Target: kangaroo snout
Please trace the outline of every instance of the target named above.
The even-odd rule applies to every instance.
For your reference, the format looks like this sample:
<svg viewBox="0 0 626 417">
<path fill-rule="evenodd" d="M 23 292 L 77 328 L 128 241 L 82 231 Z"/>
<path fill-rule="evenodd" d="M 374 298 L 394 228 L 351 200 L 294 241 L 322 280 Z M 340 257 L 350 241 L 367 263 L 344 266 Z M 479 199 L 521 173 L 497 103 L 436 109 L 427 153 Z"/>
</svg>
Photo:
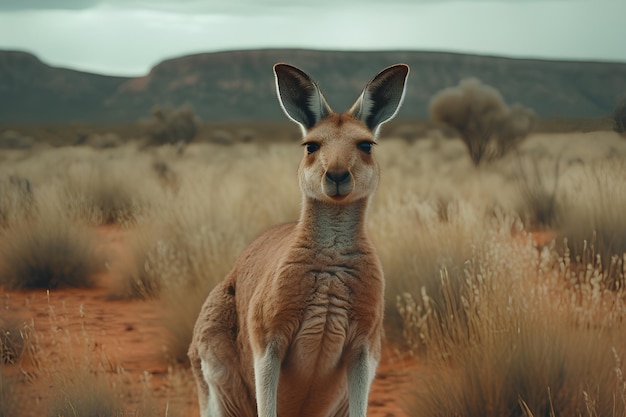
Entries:
<svg viewBox="0 0 626 417">
<path fill-rule="evenodd" d="M 324 178 L 323 190 L 326 195 L 334 199 L 342 199 L 351 193 L 354 189 L 354 185 L 351 173 L 347 170 L 332 170 L 330 169 L 326 171 Z"/>
<path fill-rule="evenodd" d="M 334 184 L 338 186 L 346 183 L 351 180 L 351 175 L 349 171 L 345 170 L 328 170 L 325 175 L 327 181 Z"/>
</svg>

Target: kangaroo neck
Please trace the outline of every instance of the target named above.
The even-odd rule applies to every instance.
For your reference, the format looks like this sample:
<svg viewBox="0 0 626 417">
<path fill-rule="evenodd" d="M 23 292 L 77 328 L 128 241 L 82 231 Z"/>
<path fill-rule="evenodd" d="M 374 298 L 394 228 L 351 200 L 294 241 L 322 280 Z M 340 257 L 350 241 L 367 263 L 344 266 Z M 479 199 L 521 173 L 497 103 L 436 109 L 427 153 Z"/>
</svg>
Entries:
<svg viewBox="0 0 626 417">
<path fill-rule="evenodd" d="M 305 198 L 298 223 L 298 238 L 306 240 L 307 244 L 323 248 L 343 248 L 348 249 L 356 247 L 365 236 L 365 218 L 369 202 L 367 198 L 346 204 L 338 204 Z"/>
</svg>

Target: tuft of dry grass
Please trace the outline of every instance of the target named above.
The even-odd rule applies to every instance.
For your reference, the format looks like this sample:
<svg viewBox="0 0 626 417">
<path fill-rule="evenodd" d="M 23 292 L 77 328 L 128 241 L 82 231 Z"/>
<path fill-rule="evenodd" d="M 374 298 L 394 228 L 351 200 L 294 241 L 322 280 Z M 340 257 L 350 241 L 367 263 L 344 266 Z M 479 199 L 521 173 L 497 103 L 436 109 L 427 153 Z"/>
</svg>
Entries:
<svg viewBox="0 0 626 417">
<path fill-rule="evenodd" d="M 622 369 L 615 346 L 616 342 L 622 350 L 623 338 L 590 329 L 574 329 L 563 322 L 535 318 L 507 316 L 499 318 L 498 324 L 503 327 L 485 329 L 476 335 L 481 341 L 453 350 L 451 354 L 454 365 L 447 363 L 438 365 L 435 372 L 424 380 L 422 392 L 414 393 L 414 401 L 411 408 L 415 415 L 430 416 L 548 416 L 569 415 L 623 416 L 626 412 L 626 394 L 621 376 Z"/>
<path fill-rule="evenodd" d="M 49 403 L 47 417 L 85 416 L 124 417 L 124 408 L 121 395 L 109 379 L 101 373 L 93 373 L 89 368 L 68 373 L 58 373 L 53 382 L 55 393 Z"/>
<path fill-rule="evenodd" d="M 445 287 L 449 299 L 462 298 L 462 314 L 442 318 L 431 306 L 429 294 L 425 291 L 420 294 L 404 294 L 399 303 L 408 342 L 413 345 L 413 351 L 421 351 L 434 371 L 430 376 L 421 378 L 420 391 L 414 391 L 409 413 L 427 416 L 540 416 L 577 415 L 622 416 L 626 414 L 626 398 L 621 373 L 621 358 L 624 353 L 623 319 L 626 312 L 623 301 L 624 293 L 611 292 L 598 280 L 574 287 L 568 285 L 575 272 L 568 267 L 569 259 L 560 256 L 549 246 L 538 252 L 530 236 L 502 241 L 495 234 L 474 250 L 464 269 L 464 279 L 459 288 Z M 445 271 L 441 274 L 445 283 Z"/>
<path fill-rule="evenodd" d="M 546 168 L 536 159 L 528 158 L 518 158 L 519 169 L 514 178 L 520 195 L 518 210 L 528 230 L 551 230 L 557 223 L 559 215 L 562 209 L 558 193 L 561 165 L 559 160 L 549 162 L 550 167 Z"/>
<path fill-rule="evenodd" d="M 94 274 L 102 269 L 104 264 L 97 251 L 93 234 L 85 228 L 71 222 L 62 215 L 44 210 L 45 214 L 41 212 L 37 219 L 16 224 L 7 230 L 0 245 L 0 282 L 6 289 L 19 290 L 36 288 L 89 287 L 94 285 Z"/>
<path fill-rule="evenodd" d="M 32 214 L 34 207 L 33 187 L 30 181 L 26 178 L 14 175 L 10 175 L 5 179 L 0 180 L 0 228 L 5 228 L 15 222 L 28 217 Z"/>
<path fill-rule="evenodd" d="M 626 248 L 626 219 L 623 214 L 626 209 L 626 184 L 623 180 L 626 176 L 626 164 L 617 160 L 580 167 L 569 172 L 569 176 L 564 179 L 567 183 L 567 193 L 563 198 L 563 208 L 556 226 L 560 242 L 564 241 L 573 263 L 579 264 L 583 270 L 591 265 L 600 269 L 606 277 L 608 285 L 613 288 L 623 288 L 626 283 L 624 280 Z"/>
<path fill-rule="evenodd" d="M 148 263 L 150 254 L 157 249 L 159 240 L 162 236 L 162 232 L 160 227 L 151 225 L 141 225 L 134 228 L 127 249 L 131 255 L 128 261 L 123 264 L 121 273 L 122 277 L 111 285 L 109 296 L 112 299 L 131 299 L 146 300 L 159 298 L 163 286 L 160 275 L 150 268 Z"/>
<path fill-rule="evenodd" d="M 451 332 L 459 336 L 467 330 L 444 324 L 449 321 L 467 324 L 467 312 L 464 307 L 465 300 L 470 296 L 465 285 L 467 266 L 476 252 L 482 251 L 485 243 L 496 238 L 505 241 L 512 238 L 512 233 L 519 229 L 520 225 L 516 218 L 492 211 L 483 206 L 477 207 L 460 201 L 444 202 L 439 201 L 429 202 L 414 201 L 397 207 L 392 211 L 386 211 L 374 220 L 377 227 L 373 232 L 386 276 L 386 317 L 388 329 L 402 329 L 402 314 L 396 308 L 398 297 L 410 293 L 416 301 L 415 308 L 424 313 L 427 309 Z M 410 227 L 397 221 L 398 217 L 408 220 Z M 409 348 L 420 350 L 409 337 Z"/>
<path fill-rule="evenodd" d="M 0 318 L 0 364 L 14 364 L 22 355 L 26 348 L 25 343 L 24 324 L 22 320 L 16 316 L 5 313 Z"/>
<path fill-rule="evenodd" d="M 77 219 L 86 221 L 95 225 L 114 225 L 129 226 L 135 224 L 145 213 L 148 204 L 145 195 L 145 188 L 151 184 L 144 180 L 138 181 L 137 176 L 142 174 L 140 169 L 134 169 L 126 162 L 122 164 L 112 162 L 106 163 L 98 161 L 87 164 L 78 164 L 73 166 L 66 172 L 62 174 L 58 188 L 61 194 L 61 198 L 69 213 Z"/>
</svg>

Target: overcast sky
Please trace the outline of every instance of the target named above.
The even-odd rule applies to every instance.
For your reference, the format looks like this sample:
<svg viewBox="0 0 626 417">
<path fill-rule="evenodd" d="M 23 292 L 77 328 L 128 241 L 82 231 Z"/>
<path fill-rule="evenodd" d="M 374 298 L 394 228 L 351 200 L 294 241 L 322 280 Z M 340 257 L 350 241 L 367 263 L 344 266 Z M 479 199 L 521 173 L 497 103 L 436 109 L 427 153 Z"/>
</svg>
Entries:
<svg viewBox="0 0 626 417">
<path fill-rule="evenodd" d="M 164 59 L 193 53 L 241 49 L 290 47 L 341 50 L 435 50 L 508 56 L 560 59 L 626 61 L 626 0 L 358 0 L 19 0 L 0 0 L 0 49 L 30 51 L 49 64 L 100 73 L 122 75 L 145 75 L 153 65 Z"/>
</svg>

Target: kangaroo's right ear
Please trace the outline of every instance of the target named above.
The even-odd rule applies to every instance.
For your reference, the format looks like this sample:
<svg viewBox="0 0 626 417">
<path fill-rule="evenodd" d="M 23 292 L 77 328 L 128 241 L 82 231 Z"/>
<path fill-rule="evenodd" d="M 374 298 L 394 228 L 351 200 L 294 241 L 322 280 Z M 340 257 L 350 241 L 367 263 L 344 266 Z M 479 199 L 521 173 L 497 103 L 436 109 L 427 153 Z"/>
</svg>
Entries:
<svg viewBox="0 0 626 417">
<path fill-rule="evenodd" d="M 274 70 L 277 93 L 281 106 L 288 117 L 292 120 L 299 124 L 304 134 L 321 120 L 329 115 L 333 112 L 320 90 L 317 84 L 311 77 L 301 70 L 288 64 L 279 63 L 274 66 Z"/>
<path fill-rule="evenodd" d="M 364 122 L 371 131 L 377 136 L 381 125 L 392 119 L 397 113 L 405 96 L 406 80 L 410 70 L 408 65 L 404 64 L 397 64 L 383 70 L 379 73 L 368 83 L 360 96 L 349 111 L 354 117 Z"/>
</svg>

